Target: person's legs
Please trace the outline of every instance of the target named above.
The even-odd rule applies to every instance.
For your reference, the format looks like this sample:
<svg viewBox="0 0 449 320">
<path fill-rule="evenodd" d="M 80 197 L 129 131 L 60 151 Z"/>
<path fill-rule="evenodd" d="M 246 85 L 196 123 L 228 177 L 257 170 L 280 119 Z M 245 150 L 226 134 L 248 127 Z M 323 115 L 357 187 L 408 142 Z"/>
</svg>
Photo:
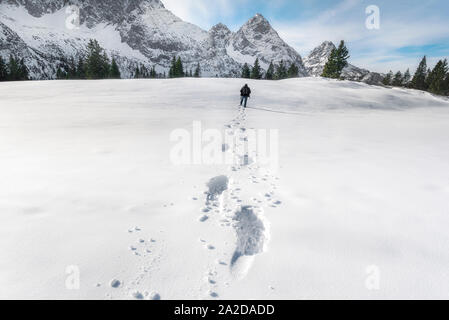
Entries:
<svg viewBox="0 0 449 320">
<path fill-rule="evenodd" d="M 240 106 L 242 106 L 244 98 L 245 97 L 241 96 Z"/>
<path fill-rule="evenodd" d="M 248 107 L 247 106 L 248 97 L 244 97 L 244 108 Z"/>
</svg>

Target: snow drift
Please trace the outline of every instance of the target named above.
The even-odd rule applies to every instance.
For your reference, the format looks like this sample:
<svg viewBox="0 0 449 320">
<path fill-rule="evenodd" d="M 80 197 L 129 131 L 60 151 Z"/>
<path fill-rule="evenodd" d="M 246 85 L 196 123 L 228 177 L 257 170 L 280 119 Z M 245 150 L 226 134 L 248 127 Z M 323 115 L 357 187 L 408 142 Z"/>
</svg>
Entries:
<svg viewBox="0 0 449 320">
<path fill-rule="evenodd" d="M 449 102 L 424 92 L 368 86 L 360 83 L 304 78 L 277 82 L 249 81 L 253 94 L 248 110 L 238 110 L 240 79 L 114 80 L 108 81 L 57 81 L 0 83 L 0 271 L 0 298 L 137 299 L 198 299 L 447 298 L 449 250 L 447 199 L 449 195 Z M 227 129 L 244 134 L 252 128 L 279 129 L 279 171 L 272 172 L 254 163 L 246 165 L 173 165 L 170 161 L 170 133 L 177 128 L 192 130 L 192 121 L 201 121 L 203 128 Z M 217 191 L 215 183 L 206 185 L 215 177 L 220 177 Z"/>
</svg>

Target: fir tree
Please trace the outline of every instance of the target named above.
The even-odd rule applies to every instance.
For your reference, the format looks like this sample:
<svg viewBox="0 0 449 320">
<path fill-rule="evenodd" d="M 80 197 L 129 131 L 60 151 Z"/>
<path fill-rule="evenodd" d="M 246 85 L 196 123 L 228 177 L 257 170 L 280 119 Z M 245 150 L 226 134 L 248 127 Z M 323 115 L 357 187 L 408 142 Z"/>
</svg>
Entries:
<svg viewBox="0 0 449 320">
<path fill-rule="evenodd" d="M 143 78 L 149 78 L 150 76 L 149 72 L 146 66 L 142 64 L 141 63 L 140 70 L 140 77 Z"/>
<path fill-rule="evenodd" d="M 0 81 L 6 81 L 8 78 L 8 73 L 7 66 L 1 55 L 0 56 Z"/>
<path fill-rule="evenodd" d="M 20 70 L 19 65 L 16 59 L 11 55 L 10 56 L 7 68 L 8 68 L 8 80 L 11 81 L 15 81 L 20 80 Z"/>
<path fill-rule="evenodd" d="M 449 73 L 447 74 L 446 75 L 444 83 L 444 92 L 445 90 L 444 94 L 446 95 L 449 95 Z"/>
<path fill-rule="evenodd" d="M 402 81 L 402 85 L 407 87 L 407 85 L 408 87 L 411 80 L 411 76 L 410 71 L 408 68 L 407 70 L 404 74 Z"/>
<path fill-rule="evenodd" d="M 150 74 L 150 78 L 157 78 L 157 73 L 155 69 L 155 67 L 154 65 L 151 69 Z"/>
<path fill-rule="evenodd" d="M 261 70 L 258 57 L 256 59 L 254 65 L 251 71 L 251 78 L 254 79 L 261 79 L 262 77 Z"/>
<path fill-rule="evenodd" d="M 22 58 L 19 64 L 19 76 L 20 80 L 29 80 L 29 72 L 27 67 L 25 63 L 23 58 Z"/>
<path fill-rule="evenodd" d="M 101 79 L 109 78 L 111 67 L 110 61 L 105 51 L 103 51 L 101 69 L 101 75 L 100 73 Z"/>
<path fill-rule="evenodd" d="M 269 66 L 265 75 L 265 79 L 268 80 L 273 80 L 274 78 L 274 66 L 272 61 Z"/>
<path fill-rule="evenodd" d="M 288 76 L 288 72 L 283 60 L 282 59 L 277 67 L 275 77 L 277 80 L 286 79 Z"/>
<path fill-rule="evenodd" d="M 247 79 L 251 78 L 251 72 L 249 67 L 247 63 L 245 63 L 242 69 L 242 78 L 246 78 Z"/>
<path fill-rule="evenodd" d="M 175 77 L 184 77 L 185 75 L 183 65 L 181 58 L 182 57 L 178 57 L 177 62 L 176 60 Z"/>
<path fill-rule="evenodd" d="M 393 77 L 393 73 L 390 69 L 390 71 L 385 77 L 382 81 L 383 84 L 387 86 L 388 86 L 392 84 Z"/>
<path fill-rule="evenodd" d="M 399 70 L 394 76 L 392 81 L 392 85 L 395 86 L 399 87 L 402 86 L 403 82 L 403 76 L 401 72 Z"/>
<path fill-rule="evenodd" d="M 348 64 L 347 60 L 350 58 L 348 49 L 347 48 L 343 40 L 342 40 L 337 50 L 337 66 L 339 74 L 341 74 L 342 71 Z"/>
<path fill-rule="evenodd" d="M 169 72 L 169 78 L 173 78 L 175 77 L 176 61 L 176 57 L 173 57 L 172 59 L 171 66 Z"/>
<path fill-rule="evenodd" d="M 290 78 L 294 78 L 298 77 L 299 72 L 299 68 L 297 67 L 295 63 L 292 63 L 289 68 L 288 71 L 288 77 Z"/>
<path fill-rule="evenodd" d="M 427 88 L 426 80 L 427 76 L 427 61 L 426 56 L 424 56 L 419 65 L 417 69 L 411 82 L 411 87 L 415 89 L 422 90 L 426 90 Z"/>
<path fill-rule="evenodd" d="M 332 49 L 331 53 L 327 62 L 324 67 L 323 72 L 321 76 L 323 77 L 332 78 L 336 78 L 337 70 L 336 64 L 337 54 L 336 49 Z"/>
<path fill-rule="evenodd" d="M 63 79 L 67 79 L 67 74 L 62 70 L 61 66 L 58 66 L 56 73 L 56 79 L 60 80 Z"/>
<path fill-rule="evenodd" d="M 84 79 L 86 78 L 85 67 L 85 63 L 83 57 L 79 57 L 76 70 L 77 76 L 75 76 L 79 79 Z"/>
<path fill-rule="evenodd" d="M 429 91 L 435 94 L 439 94 L 440 95 L 444 94 L 446 90 L 445 86 L 445 82 L 448 70 L 448 64 L 446 59 L 444 60 L 440 60 L 436 65 L 432 71 L 429 77 Z"/>
<path fill-rule="evenodd" d="M 106 53 L 103 48 L 99 45 L 98 41 L 93 39 L 89 41 L 87 49 L 86 66 L 85 64 L 86 77 L 89 79 L 103 79 L 108 77 L 110 69 L 109 59 Z"/>
<path fill-rule="evenodd" d="M 171 65 L 169 72 L 169 77 L 171 78 L 175 78 L 184 77 L 185 75 L 182 61 L 181 57 L 175 58 L 177 57 L 173 57 Z"/>
<path fill-rule="evenodd" d="M 198 63 L 195 70 L 194 75 L 194 77 L 198 78 L 201 77 L 201 70 L 200 63 Z"/>
<path fill-rule="evenodd" d="M 343 70 L 348 64 L 347 60 L 349 59 L 349 52 L 343 40 L 342 40 L 338 48 L 332 50 L 331 54 L 324 68 L 322 75 L 323 77 L 339 79 Z"/>
<path fill-rule="evenodd" d="M 110 71 L 110 75 L 109 77 L 113 79 L 119 79 L 121 78 L 121 74 L 118 66 L 114 57 L 112 60 Z"/>
<path fill-rule="evenodd" d="M 67 64 L 68 65 L 67 70 L 67 78 L 70 79 L 76 79 L 77 77 L 77 67 L 75 61 L 73 57 L 71 57 Z"/>
<path fill-rule="evenodd" d="M 140 72 L 139 66 L 137 66 L 134 73 L 134 77 L 135 79 L 139 79 L 141 77 Z"/>
</svg>

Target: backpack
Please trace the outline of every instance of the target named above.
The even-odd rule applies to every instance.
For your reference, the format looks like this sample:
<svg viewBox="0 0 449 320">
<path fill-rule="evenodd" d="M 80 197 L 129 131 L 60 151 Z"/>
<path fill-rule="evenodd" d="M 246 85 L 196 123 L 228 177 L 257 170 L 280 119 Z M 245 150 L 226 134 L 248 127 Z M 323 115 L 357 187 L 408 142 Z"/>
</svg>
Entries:
<svg viewBox="0 0 449 320">
<path fill-rule="evenodd" d="M 248 96 L 250 95 L 250 91 L 249 87 L 243 87 L 241 91 L 242 96 Z"/>
</svg>

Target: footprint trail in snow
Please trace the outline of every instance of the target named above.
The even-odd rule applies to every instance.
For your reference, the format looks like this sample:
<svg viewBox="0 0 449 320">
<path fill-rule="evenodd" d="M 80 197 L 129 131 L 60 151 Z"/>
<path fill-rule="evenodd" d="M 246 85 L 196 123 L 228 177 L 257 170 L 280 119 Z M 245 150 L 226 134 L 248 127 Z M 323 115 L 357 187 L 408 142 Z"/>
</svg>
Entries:
<svg viewBox="0 0 449 320">
<path fill-rule="evenodd" d="M 199 220 L 203 223 L 217 223 L 224 228 L 224 232 L 231 232 L 235 240 L 227 245 L 229 252 L 217 253 L 222 256 L 215 262 L 214 267 L 207 270 L 205 276 L 208 298 L 219 298 L 221 294 L 217 290 L 231 285 L 233 281 L 243 279 L 250 270 L 257 255 L 265 252 L 269 237 L 269 224 L 265 217 L 265 207 L 278 207 L 282 203 L 275 198 L 278 177 L 274 176 L 270 171 L 260 166 L 257 161 L 258 157 L 257 150 L 249 150 L 250 131 L 246 127 L 246 110 L 241 108 L 237 117 L 224 127 L 234 140 L 234 145 L 223 144 L 222 151 L 226 153 L 231 153 L 235 161 L 228 169 L 228 174 L 211 178 L 206 184 L 206 194 L 205 206 Z M 203 245 L 208 242 L 202 239 Z"/>
</svg>

